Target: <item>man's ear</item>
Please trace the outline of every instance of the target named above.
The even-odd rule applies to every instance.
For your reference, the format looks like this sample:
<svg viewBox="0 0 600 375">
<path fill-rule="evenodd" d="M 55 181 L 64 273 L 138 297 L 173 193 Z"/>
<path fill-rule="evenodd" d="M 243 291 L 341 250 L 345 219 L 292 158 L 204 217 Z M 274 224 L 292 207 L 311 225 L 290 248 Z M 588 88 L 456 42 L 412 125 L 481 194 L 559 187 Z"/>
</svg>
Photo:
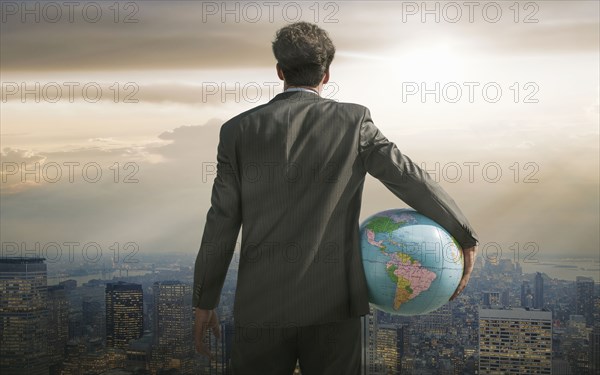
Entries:
<svg viewBox="0 0 600 375">
<path fill-rule="evenodd" d="M 277 76 L 278 74 L 279 79 L 284 80 L 285 80 L 282 69 L 281 68 L 278 62 L 276 65 Z"/>
<path fill-rule="evenodd" d="M 325 72 L 325 74 L 323 80 L 323 84 L 327 84 L 330 78 L 330 75 L 329 70 L 328 68 Z"/>
</svg>

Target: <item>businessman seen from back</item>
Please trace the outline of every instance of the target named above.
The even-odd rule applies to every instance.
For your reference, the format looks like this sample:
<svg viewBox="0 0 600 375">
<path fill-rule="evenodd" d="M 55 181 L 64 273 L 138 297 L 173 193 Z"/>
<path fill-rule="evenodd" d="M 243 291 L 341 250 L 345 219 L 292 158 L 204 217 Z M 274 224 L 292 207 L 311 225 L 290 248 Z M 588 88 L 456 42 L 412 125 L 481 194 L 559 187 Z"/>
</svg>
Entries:
<svg viewBox="0 0 600 375">
<path fill-rule="evenodd" d="M 363 186 L 367 173 L 378 179 L 399 199 L 443 226 L 460 244 L 464 253 L 465 271 L 453 299 L 465 288 L 472 270 L 478 238 L 468 221 L 451 197 L 376 127 L 367 108 L 359 104 L 343 103 L 321 97 L 322 88 L 328 81 L 335 48 L 327 33 L 313 23 L 297 22 L 277 30 L 272 46 L 276 61 L 276 73 L 284 82 L 284 91 L 268 102 L 237 115 L 221 126 L 217 151 L 217 172 L 213 184 L 211 202 L 195 267 L 193 293 L 193 305 L 195 309 L 195 343 L 197 352 L 212 356 L 202 340 L 207 330 L 220 337 L 217 308 L 240 228 L 242 232 L 237 285 L 233 312 L 235 328 L 232 350 L 232 366 L 234 375 L 259 374 L 292 374 L 298 359 L 302 375 L 360 375 L 361 357 L 360 317 L 369 314 L 368 294 L 359 248 L 359 218 Z M 400 202 L 390 201 L 391 208 Z"/>
</svg>

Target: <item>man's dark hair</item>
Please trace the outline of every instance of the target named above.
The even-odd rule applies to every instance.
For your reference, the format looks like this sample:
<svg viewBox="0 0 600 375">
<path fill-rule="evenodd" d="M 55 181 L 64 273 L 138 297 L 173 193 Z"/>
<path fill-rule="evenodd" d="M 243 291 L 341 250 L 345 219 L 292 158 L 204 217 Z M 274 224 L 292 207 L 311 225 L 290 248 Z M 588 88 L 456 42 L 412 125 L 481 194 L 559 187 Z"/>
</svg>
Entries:
<svg viewBox="0 0 600 375">
<path fill-rule="evenodd" d="M 285 26 L 277 31 L 275 39 L 272 44 L 273 52 L 277 61 L 283 72 L 286 81 L 288 85 L 297 86 L 309 86 L 313 87 L 318 85 L 329 67 L 334 57 L 335 51 L 335 47 L 328 35 L 326 31 L 313 24 L 305 22 L 298 22 Z"/>
</svg>

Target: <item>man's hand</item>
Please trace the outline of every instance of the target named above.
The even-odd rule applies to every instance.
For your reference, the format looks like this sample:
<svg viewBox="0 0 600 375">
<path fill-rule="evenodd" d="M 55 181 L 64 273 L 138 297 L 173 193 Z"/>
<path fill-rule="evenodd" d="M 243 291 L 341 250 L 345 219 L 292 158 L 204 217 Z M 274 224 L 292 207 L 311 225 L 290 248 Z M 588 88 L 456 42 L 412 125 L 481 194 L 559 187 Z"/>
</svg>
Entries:
<svg viewBox="0 0 600 375">
<path fill-rule="evenodd" d="M 214 355 L 206 348 L 203 342 L 203 339 L 207 331 L 210 329 L 215 337 L 215 338 L 220 339 L 220 326 L 218 317 L 215 309 L 211 310 L 207 310 L 196 307 L 195 310 L 194 331 L 195 347 L 196 352 L 207 356 L 211 359 L 214 359 Z"/>
<path fill-rule="evenodd" d="M 467 285 L 474 267 L 474 263 L 477 250 L 477 246 L 472 246 L 474 247 L 468 248 L 463 250 L 464 268 L 463 275 L 456 290 L 452 296 L 450 297 L 450 301 L 454 300 L 463 290 Z"/>
</svg>

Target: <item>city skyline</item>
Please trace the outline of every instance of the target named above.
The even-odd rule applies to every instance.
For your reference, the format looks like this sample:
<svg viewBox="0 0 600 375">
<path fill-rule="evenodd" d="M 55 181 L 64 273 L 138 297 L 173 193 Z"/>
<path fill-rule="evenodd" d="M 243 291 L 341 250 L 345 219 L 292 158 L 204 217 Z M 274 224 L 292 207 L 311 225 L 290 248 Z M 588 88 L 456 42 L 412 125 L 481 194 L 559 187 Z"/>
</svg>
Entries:
<svg viewBox="0 0 600 375">
<path fill-rule="evenodd" d="M 391 373 L 406 373 L 431 374 L 450 373 L 475 374 L 476 369 L 507 368 L 516 371 L 522 366 L 532 366 L 528 371 L 537 368 L 543 373 L 564 373 L 584 374 L 600 367 L 598 357 L 594 355 L 600 333 L 600 283 L 581 275 L 576 282 L 554 279 L 539 273 L 524 274 L 514 263 L 477 263 L 471 283 L 460 298 L 431 313 L 417 316 L 398 316 L 387 314 L 372 307 L 370 313 L 362 319 L 362 357 L 365 375 L 387 375 Z M 81 285 L 71 278 L 47 288 L 46 304 L 39 310 L 49 320 L 34 333 L 40 338 L 47 337 L 47 364 L 50 374 L 77 375 L 84 371 L 101 374 L 114 368 L 121 375 L 159 374 L 161 370 L 184 374 L 228 374 L 230 370 L 230 357 L 234 328 L 232 316 L 237 275 L 230 271 L 225 282 L 219 307 L 222 340 L 209 339 L 209 347 L 217 354 L 213 361 L 199 359 L 193 352 L 191 333 L 193 324 L 191 300 L 192 268 L 184 260 L 177 268 L 167 256 L 153 259 L 153 270 L 144 274 L 106 280 L 92 279 Z M 43 283 L 32 284 L 33 279 L 21 271 L 15 272 L 15 264 L 36 263 L 44 269 L 38 269 L 37 281 L 47 280 L 46 266 L 40 258 L 0 258 L 0 307 L 8 304 L 30 306 L 29 300 L 11 297 L 15 285 L 31 285 L 33 294 L 44 296 Z M 544 280 L 544 305 L 541 310 L 522 304 L 519 293 L 524 285 L 535 285 L 536 278 Z M 112 332 L 120 332 L 120 337 L 129 336 L 118 348 L 110 348 Z M 1 329 L 3 342 L 19 343 L 13 331 Z M 496 345 L 503 348 L 501 354 L 480 356 Z M 535 299 L 535 288 L 525 288 L 530 298 L 524 303 L 532 304 Z M 514 362 L 516 355 L 522 355 L 530 361 Z M 546 359 L 540 363 L 532 360 L 534 354 Z M 109 316 L 116 320 L 116 330 L 111 327 Z M 0 317 L 6 318 L 7 311 L 0 308 Z M 544 350 L 538 343 L 544 341 Z"/>
</svg>

